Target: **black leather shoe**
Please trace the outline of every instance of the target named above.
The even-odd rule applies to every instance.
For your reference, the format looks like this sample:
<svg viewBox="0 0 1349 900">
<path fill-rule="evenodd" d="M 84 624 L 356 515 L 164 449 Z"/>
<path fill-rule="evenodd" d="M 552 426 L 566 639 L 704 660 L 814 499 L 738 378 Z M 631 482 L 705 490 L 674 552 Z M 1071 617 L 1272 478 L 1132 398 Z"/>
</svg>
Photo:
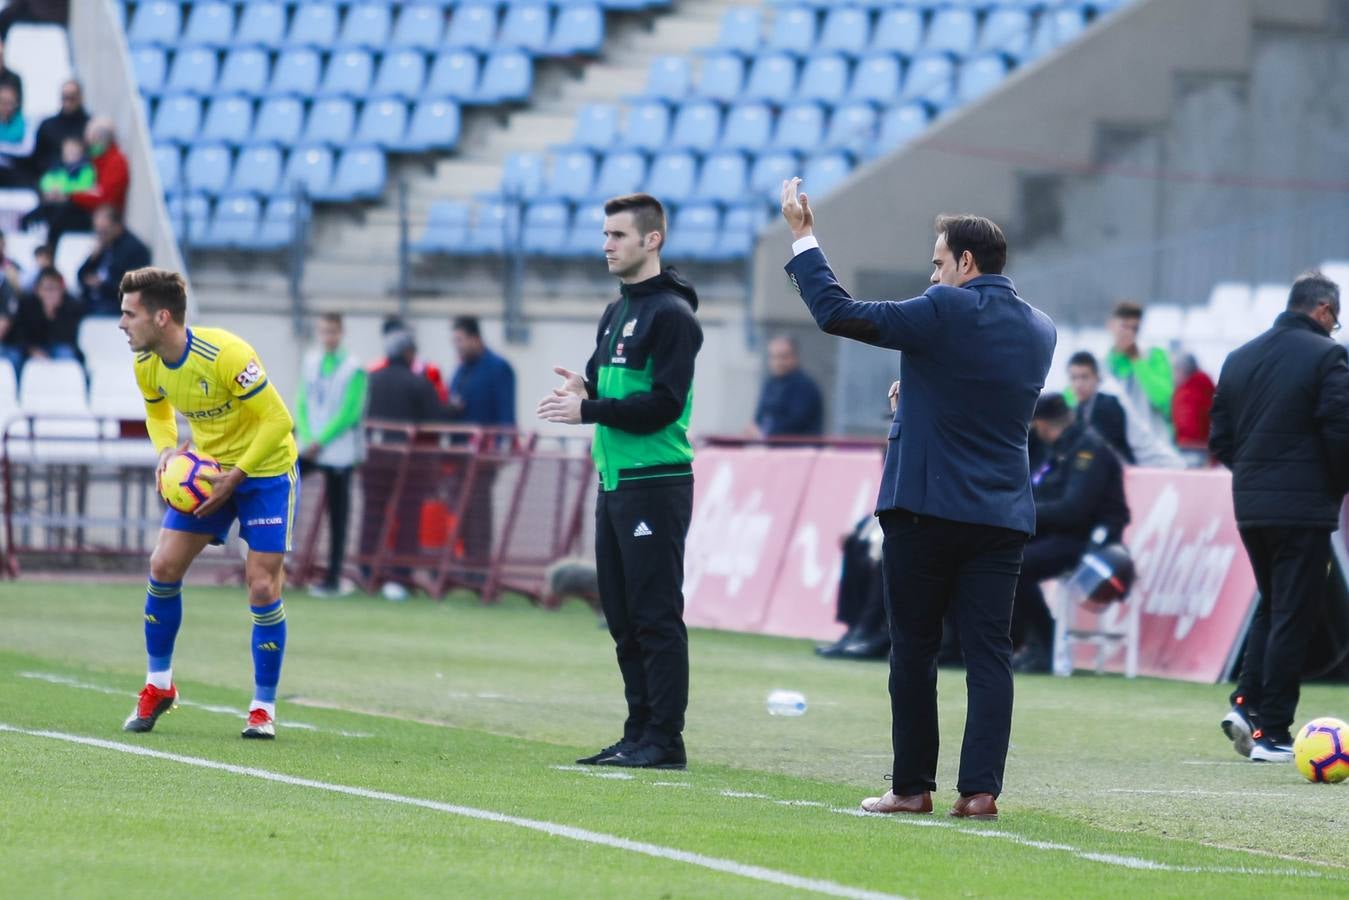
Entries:
<svg viewBox="0 0 1349 900">
<path fill-rule="evenodd" d="M 858 635 L 856 628 L 851 628 L 835 642 L 831 644 L 817 646 L 814 651 L 817 655 L 827 658 L 831 658 L 839 656 L 846 647 L 855 640 Z"/>
<path fill-rule="evenodd" d="M 599 760 L 597 765 L 637 768 L 685 770 L 687 766 L 686 755 L 682 744 L 670 747 L 664 747 L 644 742 L 629 750 L 621 751 Z"/>
<path fill-rule="evenodd" d="M 837 655 L 841 658 L 859 660 L 874 660 L 888 658 L 890 649 L 890 640 L 888 636 L 882 635 L 873 637 L 865 637 L 850 643 Z"/>
<path fill-rule="evenodd" d="M 594 765 L 599 764 L 601 760 L 626 750 L 629 751 L 637 748 L 638 742 L 624 738 L 590 756 L 577 759 L 575 763 L 583 765 Z"/>
</svg>

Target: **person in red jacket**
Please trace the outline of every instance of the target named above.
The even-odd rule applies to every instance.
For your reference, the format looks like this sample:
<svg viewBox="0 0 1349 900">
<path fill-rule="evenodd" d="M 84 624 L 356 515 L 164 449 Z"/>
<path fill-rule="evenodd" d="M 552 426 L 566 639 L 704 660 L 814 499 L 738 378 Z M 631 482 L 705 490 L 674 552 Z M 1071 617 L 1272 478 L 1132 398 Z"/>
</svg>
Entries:
<svg viewBox="0 0 1349 900">
<path fill-rule="evenodd" d="M 1192 467 L 1205 467 L 1211 463 L 1208 448 L 1210 429 L 1210 413 L 1216 388 L 1210 377 L 1200 369 L 1192 353 L 1180 353 L 1174 361 L 1174 377 L 1176 385 L 1172 399 L 1172 412 L 1176 443 L 1188 465 Z"/>
<path fill-rule="evenodd" d="M 55 248 L 64 233 L 70 231 L 92 231 L 92 212 L 100 206 L 111 206 L 120 213 L 124 210 L 129 183 L 129 170 L 127 160 L 117 145 L 112 121 L 104 116 L 90 119 L 85 132 L 86 150 L 94 168 L 95 182 L 91 189 L 68 194 L 54 192 L 44 196 L 41 205 L 24 217 L 21 222 L 25 228 L 38 221 L 46 221 L 48 226 L 46 243 Z"/>
</svg>

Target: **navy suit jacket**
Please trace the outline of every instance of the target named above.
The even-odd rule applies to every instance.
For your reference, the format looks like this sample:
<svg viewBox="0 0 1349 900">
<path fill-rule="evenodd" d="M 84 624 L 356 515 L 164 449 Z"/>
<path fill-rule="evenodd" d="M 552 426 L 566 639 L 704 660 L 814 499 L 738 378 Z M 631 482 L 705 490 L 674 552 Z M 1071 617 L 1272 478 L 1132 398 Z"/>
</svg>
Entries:
<svg viewBox="0 0 1349 900">
<path fill-rule="evenodd" d="M 785 269 L 823 332 L 900 351 L 901 401 L 890 431 L 877 511 L 897 509 L 960 522 L 997 526 L 1034 534 L 1035 514 L 1027 452 L 1030 420 L 1051 364 L 1057 335 L 1050 318 L 1020 299 L 1011 280 L 1003 275 L 982 275 L 959 287 L 933 285 L 920 297 L 902 301 L 861 302 L 852 299 L 836 279 L 822 251 L 815 247 L 797 255 Z"/>
</svg>

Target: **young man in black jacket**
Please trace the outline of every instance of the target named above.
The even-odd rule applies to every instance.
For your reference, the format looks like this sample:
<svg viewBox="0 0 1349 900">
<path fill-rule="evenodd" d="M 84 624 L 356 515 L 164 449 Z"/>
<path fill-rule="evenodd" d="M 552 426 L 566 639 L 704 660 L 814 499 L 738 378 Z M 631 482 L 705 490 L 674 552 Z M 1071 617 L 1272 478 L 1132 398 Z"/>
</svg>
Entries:
<svg viewBox="0 0 1349 900">
<path fill-rule="evenodd" d="M 1238 752 L 1254 761 L 1290 762 L 1293 758 L 1291 728 L 1298 703 L 1304 658 L 1325 594 L 1331 550 L 1330 542 L 1349 483 L 1349 359 L 1344 348 L 1329 337 L 1339 328 L 1340 298 L 1337 284 L 1317 272 L 1296 279 L 1286 308 L 1269 330 L 1231 353 L 1223 365 L 1211 413 L 1210 451 L 1231 471 L 1236 520 L 1255 575 L 1259 594 L 1238 685 L 1231 697 L 1232 709 L 1220 724 Z"/>
<path fill-rule="evenodd" d="M 687 434 L 692 407 L 694 362 L 702 343 L 695 290 L 672 269 L 662 269 L 660 258 L 666 231 L 665 210 L 653 196 L 637 194 L 613 198 L 605 204 L 604 251 L 609 270 L 620 280 L 620 298 L 606 307 L 597 330 L 596 346 L 583 375 L 559 367 L 554 370 L 565 382 L 538 405 L 538 418 L 555 423 L 596 425 L 591 451 L 601 480 L 596 512 L 596 555 L 601 603 L 613 638 L 629 707 L 621 740 L 578 763 L 648 768 L 684 769 L 687 762 L 682 737 L 688 694 L 688 655 L 682 592 L 684 548 L 692 510 L 692 450 Z"/>
</svg>

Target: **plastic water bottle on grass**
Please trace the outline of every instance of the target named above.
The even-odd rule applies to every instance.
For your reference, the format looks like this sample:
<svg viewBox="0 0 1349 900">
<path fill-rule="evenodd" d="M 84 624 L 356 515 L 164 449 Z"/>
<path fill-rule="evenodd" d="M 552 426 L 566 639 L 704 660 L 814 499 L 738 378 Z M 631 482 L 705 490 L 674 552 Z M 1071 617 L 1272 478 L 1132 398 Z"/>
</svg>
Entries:
<svg viewBox="0 0 1349 900">
<path fill-rule="evenodd" d="M 797 717 L 804 715 L 807 709 L 807 702 L 804 694 L 794 691 L 778 689 L 771 691 L 766 700 L 767 711 L 770 715 L 777 716 Z"/>
</svg>

